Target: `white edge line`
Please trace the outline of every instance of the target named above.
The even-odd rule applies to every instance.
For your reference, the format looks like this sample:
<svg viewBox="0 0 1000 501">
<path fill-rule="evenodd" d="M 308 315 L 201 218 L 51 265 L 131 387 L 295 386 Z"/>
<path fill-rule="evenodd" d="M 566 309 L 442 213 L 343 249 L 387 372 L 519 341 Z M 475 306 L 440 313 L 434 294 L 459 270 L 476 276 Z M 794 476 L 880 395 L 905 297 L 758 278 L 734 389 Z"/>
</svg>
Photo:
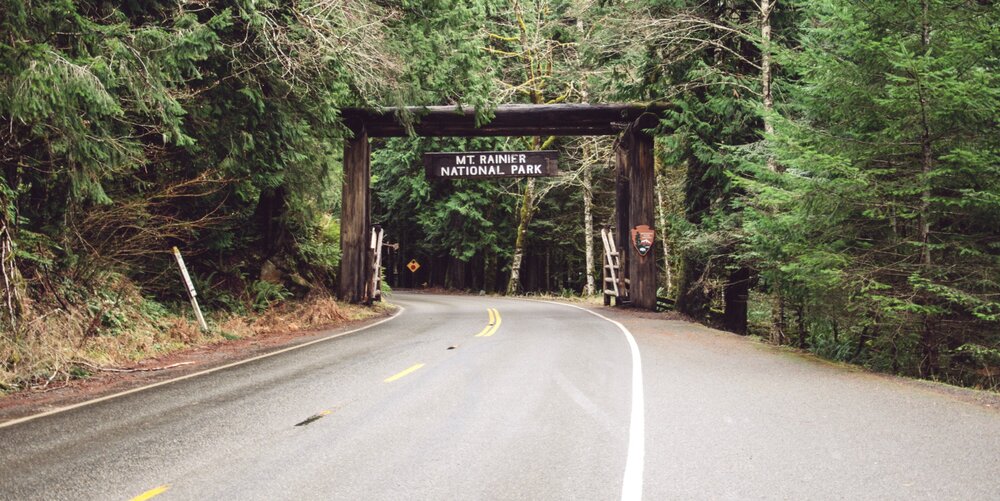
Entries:
<svg viewBox="0 0 1000 501">
<path fill-rule="evenodd" d="M 44 412 L 0 423 L 0 429 L 36 419 L 60 413 L 139 392 L 208 374 L 288 352 L 341 337 L 374 327 L 394 319 L 400 315 L 406 309 L 400 305 L 396 305 L 398 309 L 392 316 L 362 327 L 344 332 L 335 334 L 253 357 L 167 380 L 82 402 L 64 407 L 54 409 Z"/>
<path fill-rule="evenodd" d="M 621 501 L 638 501 L 642 499 L 644 464 L 644 397 L 641 360 L 638 346 L 631 332 L 621 323 L 589 309 L 576 305 L 544 300 L 520 298 L 513 298 L 530 301 L 546 303 L 570 307 L 585 311 L 617 326 L 624 334 L 629 345 L 632 358 L 632 399 L 628 450 L 623 479 Z"/>
</svg>

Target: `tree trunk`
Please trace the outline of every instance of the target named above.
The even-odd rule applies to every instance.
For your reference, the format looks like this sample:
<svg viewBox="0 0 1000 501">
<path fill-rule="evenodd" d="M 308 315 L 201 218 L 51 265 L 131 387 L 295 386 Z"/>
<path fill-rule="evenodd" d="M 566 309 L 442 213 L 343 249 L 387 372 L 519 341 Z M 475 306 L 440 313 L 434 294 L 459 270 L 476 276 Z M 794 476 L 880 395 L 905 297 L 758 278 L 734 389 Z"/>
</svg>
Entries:
<svg viewBox="0 0 1000 501">
<path fill-rule="evenodd" d="M 933 169 L 932 142 L 928 114 L 928 105 L 927 90 L 918 79 L 918 88 L 921 122 L 921 134 L 920 138 L 921 150 L 922 181 L 923 187 L 921 195 L 919 218 L 920 258 L 921 265 L 927 272 L 932 263 L 929 238 L 930 230 L 931 176 Z M 930 315 L 925 314 L 922 319 L 921 340 L 923 355 L 920 370 L 922 377 L 931 377 L 937 372 L 938 358 L 938 343 Z M 930 50 L 930 39 L 929 0 L 922 0 L 922 48 L 925 56 Z M 932 301 L 928 293 L 922 293 L 928 303 Z"/>
<path fill-rule="evenodd" d="M 510 296 L 518 293 L 520 288 L 520 273 L 525 249 L 527 228 L 532 218 L 534 199 L 535 178 L 529 178 L 526 182 L 519 214 L 519 219 L 516 237 L 514 252 L 511 265 L 511 274 L 507 285 L 506 292 Z"/>
<path fill-rule="evenodd" d="M 487 293 L 494 293 L 497 289 L 497 258 L 496 253 L 489 248 L 483 258 L 484 263 L 483 272 L 483 290 Z"/>
<path fill-rule="evenodd" d="M 291 238 L 288 231 L 283 223 L 285 219 L 287 210 L 287 195 L 284 187 L 280 186 L 273 189 L 266 189 L 260 194 L 254 216 L 255 223 L 258 227 L 258 233 L 261 237 L 256 246 L 261 253 L 263 259 L 270 259 L 286 250 L 285 245 Z"/>
<path fill-rule="evenodd" d="M 772 316 L 770 336 L 771 342 L 777 345 L 784 344 L 786 337 L 786 321 L 784 297 L 776 287 L 773 293 Z"/>
<path fill-rule="evenodd" d="M 5 317 L 9 325 L 11 334 L 16 334 L 18 329 L 18 321 L 21 317 L 24 307 L 22 300 L 24 296 L 24 282 L 16 263 L 15 248 L 8 219 L 4 213 L 0 212 L 0 273 L 0 280 L 2 280 L 4 314 L 0 314 L 0 318 Z M 6 209 L 6 200 L 0 197 L 0 207 Z M 0 328 L 0 332 L 6 329 Z"/>
<path fill-rule="evenodd" d="M 665 273 L 665 284 L 667 297 L 672 294 L 672 272 L 670 264 L 670 251 L 666 228 L 666 214 L 664 204 L 663 191 L 660 182 L 656 182 L 656 193 L 658 201 L 658 218 L 660 237 L 663 249 L 663 258 Z"/>
<path fill-rule="evenodd" d="M 594 275 L 595 264 L 594 261 L 594 240 L 593 217 L 592 169 L 590 165 L 583 166 L 583 181 L 582 181 L 584 209 L 585 250 L 586 266 L 586 278 L 585 295 L 590 296 L 596 294 Z"/>
<path fill-rule="evenodd" d="M 768 114 L 773 111 L 773 106 L 771 58 L 770 50 L 771 38 L 771 29 L 770 16 L 778 0 L 761 0 L 759 5 L 760 9 L 761 33 L 761 68 L 762 102 L 765 113 L 763 120 L 764 130 L 767 137 L 772 137 L 775 131 L 772 121 Z M 785 304 L 780 287 L 774 287 L 772 291 L 774 298 L 771 315 L 772 321 L 770 336 L 773 343 L 780 345 L 786 341 L 786 327 Z M 781 168 L 776 162 L 772 153 L 768 151 L 766 160 L 768 169 L 773 172 L 780 172 Z"/>
<path fill-rule="evenodd" d="M 550 249 L 546 246 L 545 255 L 544 273 L 545 277 L 545 286 L 546 292 L 552 292 L 552 287 L 551 260 L 551 254 Z"/>
<path fill-rule="evenodd" d="M 930 176 L 933 168 L 931 136 L 928 114 L 928 101 L 925 87 L 918 81 L 919 100 L 922 130 L 920 139 L 921 149 L 921 160 L 923 177 L 922 182 L 924 186 L 921 198 L 919 219 L 921 246 L 921 261 L 924 266 L 930 266 L 931 262 L 929 243 L 930 224 L 929 215 L 931 193 L 930 182 Z M 929 0 L 923 0 L 923 15 L 922 44 L 924 55 L 930 50 Z"/>
<path fill-rule="evenodd" d="M 680 248 L 678 258 L 678 283 L 676 307 L 677 311 L 698 320 L 705 318 L 710 308 L 710 300 L 704 280 L 708 265 L 706 259 L 695 250 Z M 710 212 L 712 204 L 711 194 L 712 189 L 705 185 L 714 182 L 707 174 L 709 165 L 694 156 L 687 160 L 687 171 L 685 175 L 685 216 L 688 222 L 695 226 L 701 225 L 703 215 Z"/>
<path fill-rule="evenodd" d="M 451 255 L 448 259 L 448 268 L 446 269 L 445 284 L 446 288 L 462 290 L 467 289 L 465 272 L 466 268 L 466 263 Z"/>
<path fill-rule="evenodd" d="M 723 291 L 724 307 L 724 315 L 723 320 L 726 330 L 739 334 L 746 334 L 747 330 L 748 298 L 749 294 L 750 270 L 742 266 L 730 274 Z"/>
<path fill-rule="evenodd" d="M 629 221 L 630 188 L 628 175 L 626 171 L 627 161 L 623 158 L 626 154 L 625 149 L 619 148 L 615 152 L 616 161 L 615 176 L 615 236 L 616 240 L 615 245 L 619 252 L 620 266 L 618 277 L 618 289 L 621 296 L 615 299 L 617 306 L 623 305 L 623 300 L 629 300 L 629 291 L 626 285 L 626 281 L 629 276 L 629 253 L 627 252 L 630 226 Z"/>
<path fill-rule="evenodd" d="M 705 271 L 705 264 L 701 260 L 682 252 L 680 263 L 678 291 L 676 306 L 677 311 L 696 319 L 702 319 L 708 314 L 710 299 L 706 293 L 703 278 Z"/>
<path fill-rule="evenodd" d="M 770 15 L 778 0 L 760 0 L 761 38 L 761 75 L 763 107 L 765 111 L 763 122 L 765 133 L 771 137 L 774 133 L 774 125 L 767 114 L 773 110 L 772 79 L 770 47 L 771 39 L 771 30 Z M 768 152 L 767 161 L 767 167 L 772 171 L 778 172 L 779 168 L 773 156 Z"/>
<path fill-rule="evenodd" d="M 805 308 L 804 304 L 800 302 L 797 307 L 796 310 L 798 333 L 798 349 L 805 349 L 808 347 L 807 340 L 807 332 L 805 316 Z"/>
</svg>

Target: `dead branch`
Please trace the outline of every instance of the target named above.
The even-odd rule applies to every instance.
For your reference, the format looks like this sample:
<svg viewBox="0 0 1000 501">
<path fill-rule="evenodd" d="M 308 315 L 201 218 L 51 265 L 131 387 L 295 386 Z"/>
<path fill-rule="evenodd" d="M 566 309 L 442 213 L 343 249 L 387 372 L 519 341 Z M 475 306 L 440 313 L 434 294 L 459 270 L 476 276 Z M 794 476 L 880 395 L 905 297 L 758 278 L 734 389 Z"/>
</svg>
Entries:
<svg viewBox="0 0 1000 501">
<path fill-rule="evenodd" d="M 138 367 L 136 368 L 126 368 L 104 367 L 98 366 L 82 361 L 75 361 L 74 364 L 82 365 L 98 371 L 107 372 L 122 373 L 149 372 L 158 371 L 194 364 L 195 362 L 191 361 L 185 362 L 181 362 L 159 367 L 145 368 Z"/>
</svg>

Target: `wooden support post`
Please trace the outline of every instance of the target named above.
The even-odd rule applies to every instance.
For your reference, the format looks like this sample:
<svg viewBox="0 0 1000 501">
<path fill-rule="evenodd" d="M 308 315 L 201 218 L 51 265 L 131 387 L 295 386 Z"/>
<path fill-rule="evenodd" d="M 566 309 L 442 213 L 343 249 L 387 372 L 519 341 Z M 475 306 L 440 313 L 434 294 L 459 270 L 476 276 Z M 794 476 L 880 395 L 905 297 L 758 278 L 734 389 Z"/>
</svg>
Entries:
<svg viewBox="0 0 1000 501">
<path fill-rule="evenodd" d="M 631 229 L 640 225 L 655 227 L 655 206 L 654 202 L 655 178 L 653 150 L 653 138 L 641 130 L 655 125 L 655 117 L 647 115 L 635 121 L 623 135 L 620 149 L 624 151 L 624 162 L 629 184 L 628 228 L 622 229 L 628 240 L 626 252 L 629 283 L 629 298 L 632 304 L 638 307 L 651 310 L 656 310 L 657 274 L 655 248 L 650 248 L 645 256 L 640 256 L 632 240 Z M 662 234 L 655 237 L 662 238 Z"/>
<path fill-rule="evenodd" d="M 343 168 L 341 227 L 341 258 L 338 282 L 338 295 L 341 300 L 358 303 L 368 300 L 365 296 L 372 258 L 369 248 L 370 226 L 370 196 L 369 192 L 370 172 L 370 147 L 366 130 L 363 126 L 354 132 L 354 138 L 345 140 Z"/>
</svg>

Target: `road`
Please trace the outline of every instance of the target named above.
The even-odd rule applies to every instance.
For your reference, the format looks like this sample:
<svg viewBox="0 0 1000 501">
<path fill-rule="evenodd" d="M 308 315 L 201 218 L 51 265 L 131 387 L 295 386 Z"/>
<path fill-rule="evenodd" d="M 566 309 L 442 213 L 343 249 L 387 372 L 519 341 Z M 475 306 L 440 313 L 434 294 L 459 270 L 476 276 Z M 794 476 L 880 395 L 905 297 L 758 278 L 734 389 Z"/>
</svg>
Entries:
<svg viewBox="0 0 1000 501">
<path fill-rule="evenodd" d="M 488 297 L 394 294 L 393 301 L 405 308 L 399 315 L 369 328 L 244 364 L 0 428 L 0 499 L 358 499 L 638 499 L 767 499 L 997 499 L 1000 494 L 1000 412 L 983 403 L 923 384 L 844 369 L 687 323 L 628 316 L 610 309 L 594 310 L 627 324 L 628 329 L 573 306 Z"/>
</svg>

